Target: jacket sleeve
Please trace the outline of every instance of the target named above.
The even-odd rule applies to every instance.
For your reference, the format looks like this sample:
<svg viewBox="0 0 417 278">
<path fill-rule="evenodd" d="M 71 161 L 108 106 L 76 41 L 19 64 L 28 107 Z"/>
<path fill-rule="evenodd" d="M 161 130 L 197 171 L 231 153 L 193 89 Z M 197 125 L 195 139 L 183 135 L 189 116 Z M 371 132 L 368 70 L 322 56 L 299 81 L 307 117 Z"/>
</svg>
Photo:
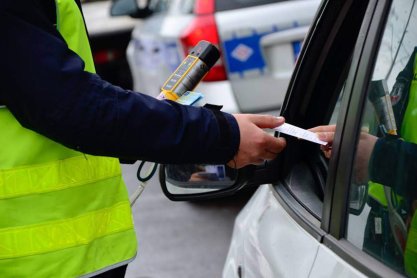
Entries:
<svg viewBox="0 0 417 278">
<path fill-rule="evenodd" d="M 60 35 L 33 1 L 25 1 L 24 5 L 16 1 L 5 1 L 0 8 L 0 26 L 2 62 L 0 73 L 0 104 L 5 104 L 23 126 L 74 149 L 96 155 L 111 156 L 126 159 L 140 159 L 165 163 L 224 163 L 233 158 L 239 147 L 239 129 L 235 118 L 227 113 L 215 112 L 208 109 L 184 106 L 170 101 L 160 101 L 146 95 L 122 89 L 103 80 L 99 76 L 84 71 L 84 63 L 76 54 L 69 49 Z"/>
<path fill-rule="evenodd" d="M 388 136 L 383 138 L 378 139 L 372 153 L 369 165 L 369 176 L 372 181 L 395 188 L 397 193 L 403 196 L 417 196 L 417 144 L 405 141 L 393 136 Z"/>
</svg>

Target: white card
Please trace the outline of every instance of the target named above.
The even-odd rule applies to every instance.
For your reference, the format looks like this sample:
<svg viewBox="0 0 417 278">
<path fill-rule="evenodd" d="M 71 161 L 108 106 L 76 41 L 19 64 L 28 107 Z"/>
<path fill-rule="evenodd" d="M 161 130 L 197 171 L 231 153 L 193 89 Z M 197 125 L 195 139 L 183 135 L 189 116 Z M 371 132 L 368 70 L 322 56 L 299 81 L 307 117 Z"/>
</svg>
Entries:
<svg viewBox="0 0 417 278">
<path fill-rule="evenodd" d="M 273 129 L 282 133 L 296 137 L 302 139 L 319 144 L 323 145 L 327 145 L 327 142 L 323 141 L 319 139 L 316 133 L 303 129 L 287 123 L 283 123 L 285 124 Z"/>
</svg>

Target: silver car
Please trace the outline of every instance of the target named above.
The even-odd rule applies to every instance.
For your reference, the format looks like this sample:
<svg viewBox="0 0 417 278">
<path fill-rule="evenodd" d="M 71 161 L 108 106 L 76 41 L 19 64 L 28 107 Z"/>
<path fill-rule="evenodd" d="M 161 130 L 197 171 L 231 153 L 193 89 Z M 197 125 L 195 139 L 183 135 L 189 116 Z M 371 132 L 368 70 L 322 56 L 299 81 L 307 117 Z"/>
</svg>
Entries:
<svg viewBox="0 0 417 278">
<path fill-rule="evenodd" d="M 286 122 L 306 129 L 321 126 L 334 133 L 333 144 L 323 150 L 317 144 L 286 135 L 287 147 L 275 160 L 238 170 L 218 167 L 162 166 L 161 184 L 165 194 L 172 200 L 197 200 L 223 197 L 234 194 L 243 188 L 260 186 L 237 217 L 230 247 L 223 271 L 223 278 L 330 277 L 417 277 L 417 52 L 417 0 L 324 0 L 302 49 L 289 86 L 281 113 L 286 118 Z M 206 180 L 193 180 L 194 173 L 199 174 L 204 169 Z M 275 90 L 270 92 L 271 96 L 278 98 L 282 92 Z"/>
</svg>

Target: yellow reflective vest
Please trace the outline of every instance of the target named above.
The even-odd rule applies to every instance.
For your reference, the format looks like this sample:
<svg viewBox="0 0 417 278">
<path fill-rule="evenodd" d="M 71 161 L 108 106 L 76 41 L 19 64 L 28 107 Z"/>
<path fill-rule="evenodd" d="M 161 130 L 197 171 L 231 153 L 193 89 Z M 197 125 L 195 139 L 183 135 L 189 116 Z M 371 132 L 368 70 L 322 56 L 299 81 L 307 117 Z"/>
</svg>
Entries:
<svg viewBox="0 0 417 278">
<path fill-rule="evenodd" d="M 7 108 L 0 108 L 0 121 L 2 128 L 0 137 L 0 277 L 74 277 L 95 275 L 130 262 L 136 255 L 137 244 L 127 191 L 121 176 L 120 166 L 117 159 L 87 155 L 70 149 L 35 132 L 22 127 Z M 65 40 L 69 48 L 75 52 L 85 61 L 85 71 L 94 72 L 94 66 L 83 19 L 79 8 L 74 0 L 55 0 L 57 11 L 57 28 Z"/>
</svg>

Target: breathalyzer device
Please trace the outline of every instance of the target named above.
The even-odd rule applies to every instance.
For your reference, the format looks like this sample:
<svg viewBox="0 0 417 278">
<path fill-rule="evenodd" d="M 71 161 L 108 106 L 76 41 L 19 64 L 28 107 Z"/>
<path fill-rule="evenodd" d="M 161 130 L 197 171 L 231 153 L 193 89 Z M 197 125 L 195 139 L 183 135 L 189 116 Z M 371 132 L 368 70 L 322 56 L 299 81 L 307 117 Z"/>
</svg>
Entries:
<svg viewBox="0 0 417 278">
<path fill-rule="evenodd" d="M 162 87 L 160 93 L 157 98 L 161 100 L 166 99 L 176 101 L 187 92 L 194 89 L 220 57 L 220 52 L 215 46 L 207 41 L 200 41 L 190 52 L 187 56 L 174 72 L 171 75 Z M 157 168 L 158 164 L 153 162 L 148 168 L 148 170 L 144 177 L 141 176 L 141 172 L 146 162 L 147 161 L 142 161 L 139 166 L 137 172 L 137 177 L 140 183 L 135 191 L 130 197 L 130 203 L 132 207 L 136 201 L 144 190 L 147 181 L 152 178 Z"/>
<path fill-rule="evenodd" d="M 160 99 L 166 99 L 175 101 L 179 98 L 186 92 L 194 89 L 220 57 L 220 52 L 214 45 L 207 41 L 202 40 L 194 47 L 183 61 L 172 74 L 161 88 L 161 92 L 157 98 Z"/>
</svg>

